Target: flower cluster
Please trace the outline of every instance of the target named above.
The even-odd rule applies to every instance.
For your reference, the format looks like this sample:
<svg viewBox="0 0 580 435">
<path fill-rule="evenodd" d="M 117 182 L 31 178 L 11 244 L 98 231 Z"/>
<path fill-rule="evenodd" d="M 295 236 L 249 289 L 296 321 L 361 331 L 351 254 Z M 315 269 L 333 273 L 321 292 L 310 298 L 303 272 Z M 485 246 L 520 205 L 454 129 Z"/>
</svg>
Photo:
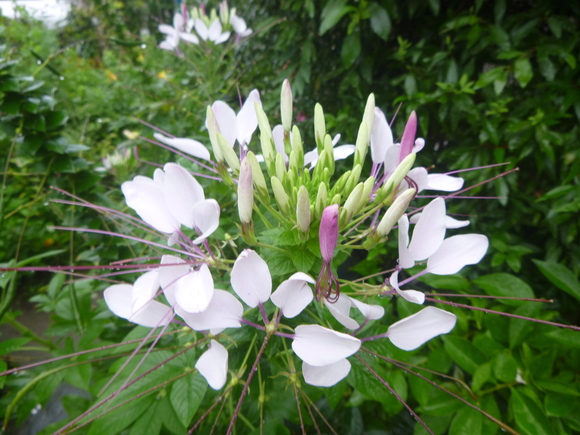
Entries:
<svg viewBox="0 0 580 435">
<path fill-rule="evenodd" d="M 414 111 L 409 118 L 400 142 L 396 144 L 383 112 L 375 106 L 373 95 L 368 99 L 355 144 L 337 145 L 341 137 L 327 134 L 321 105 L 315 107 L 314 149 L 304 153 L 301 131 L 292 122 L 293 96 L 287 80 L 281 90 L 281 124 L 272 128 L 261 104 L 259 92 L 253 89 L 238 113 L 223 101 L 217 101 L 207 108 L 206 126 L 214 155 L 200 142 L 155 133 L 157 141 L 201 160 L 237 193 L 240 235 L 250 247 L 235 255 L 235 262 L 211 247 L 208 239 L 219 226 L 220 207 L 215 199 L 206 199 L 203 188 L 192 174 L 174 162 L 156 170 L 152 179 L 140 176 L 121 185 L 127 205 L 141 217 L 147 230 L 167 237 L 170 252 L 132 284 L 115 284 L 105 290 L 105 301 L 114 314 L 145 327 L 167 327 L 171 322 L 184 323 L 193 330 L 209 334 L 210 344 L 195 366 L 214 390 L 224 387 L 228 373 L 228 350 L 218 339 L 226 328 L 254 327 L 267 335 L 292 340 L 292 349 L 302 362 L 302 375 L 307 384 L 328 387 L 348 376 L 351 366 L 347 358 L 357 353 L 365 341 L 387 338 L 398 348 L 412 351 L 434 337 L 451 331 L 457 319 L 452 313 L 430 306 L 390 325 L 385 333 L 368 335 L 366 326 L 385 317 L 386 296 L 397 295 L 417 305 L 426 302 L 423 292 L 400 288 L 424 274 L 449 275 L 481 260 L 489 245 L 485 235 L 463 234 L 446 237 L 446 232 L 470 224 L 447 216 L 444 198 L 437 197 L 422 208 L 409 208 L 421 190 L 457 191 L 463 187 L 463 179 L 445 174 L 431 174 L 423 167 L 413 168 L 416 154 L 426 145 L 424 139 L 416 138 L 417 118 Z M 338 252 L 350 253 L 354 249 L 369 250 L 386 240 L 393 227 L 398 226 L 399 253 L 391 274 L 382 285 L 363 284 L 360 288 L 339 278 L 333 263 Z M 293 264 L 291 272 L 273 274 L 268 260 L 273 252 Z M 336 161 L 352 157 L 352 168 L 338 175 Z M 369 149 L 373 166 L 366 180 L 361 174 Z M 421 271 L 402 281 L 399 275 L 417 265 L 424 265 Z M 259 125 L 261 146 L 255 147 L 251 140 Z M 298 254 L 313 261 L 297 265 L 292 256 Z M 273 292 L 273 276 L 287 275 Z M 250 321 L 256 308 L 264 325 Z M 224 284 L 222 289 L 214 288 L 217 275 Z M 262 221 L 259 232 L 254 224 L 254 215 Z M 276 245 L 276 237 L 285 239 L 281 247 Z M 410 224 L 415 226 L 409 238 Z"/>
<path fill-rule="evenodd" d="M 205 12 L 205 7 L 193 8 L 189 17 L 185 1 L 182 5 L 182 9 L 181 13 L 175 13 L 173 20 L 173 25 L 163 24 L 159 25 L 159 31 L 166 35 L 165 39 L 160 43 L 159 47 L 166 50 L 175 51 L 179 52 L 179 44 L 182 40 L 192 44 L 210 44 L 217 45 L 226 42 L 230 37 L 233 31 L 236 36 L 236 41 L 248 36 L 252 33 L 252 29 L 248 28 L 244 19 L 238 16 L 235 8 L 229 9 L 227 1 L 223 0 L 219 6 L 219 12 L 212 10 L 209 15 Z"/>
</svg>

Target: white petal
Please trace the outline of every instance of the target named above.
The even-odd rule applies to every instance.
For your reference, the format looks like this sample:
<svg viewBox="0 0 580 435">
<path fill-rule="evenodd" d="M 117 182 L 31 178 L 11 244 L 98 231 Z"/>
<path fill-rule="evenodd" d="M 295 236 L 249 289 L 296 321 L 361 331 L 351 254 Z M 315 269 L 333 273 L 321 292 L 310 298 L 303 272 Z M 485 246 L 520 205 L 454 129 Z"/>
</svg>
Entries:
<svg viewBox="0 0 580 435">
<path fill-rule="evenodd" d="M 192 329 L 198 331 L 211 330 L 214 335 L 219 333 L 228 328 L 236 328 L 241 326 L 240 321 L 243 314 L 243 306 L 236 297 L 226 291 L 216 289 L 209 305 L 204 312 L 196 313 L 188 313 L 176 306 L 176 311 Z"/>
<path fill-rule="evenodd" d="M 309 164 L 311 164 L 311 169 L 315 166 L 318 159 L 318 152 L 316 148 L 315 149 L 304 154 L 304 164 L 305 166 Z"/>
<path fill-rule="evenodd" d="M 225 347 L 216 341 L 212 339 L 209 349 L 200 357 L 195 365 L 195 367 L 199 372 L 207 381 L 211 388 L 218 390 L 224 386 L 227 378 L 228 362 L 228 353 Z"/>
<path fill-rule="evenodd" d="M 131 208 L 148 224 L 157 230 L 166 233 L 172 233 L 181 226 L 176 218 L 171 214 L 165 204 L 165 199 L 162 185 L 147 177 L 141 176 L 137 176 L 132 181 L 124 182 L 121 186 L 127 205 Z"/>
<path fill-rule="evenodd" d="M 176 304 L 176 299 L 175 295 L 177 287 L 178 280 L 192 272 L 191 268 L 185 261 L 178 257 L 170 255 L 164 255 L 161 261 L 161 265 L 171 264 L 176 266 L 161 266 L 159 269 L 159 282 L 168 301 L 172 306 Z"/>
<path fill-rule="evenodd" d="M 346 377 L 350 371 L 351 365 L 348 360 L 342 359 L 335 363 L 323 366 L 312 366 L 305 362 L 302 365 L 302 371 L 305 382 L 310 385 L 322 387 L 331 387 Z"/>
<path fill-rule="evenodd" d="M 444 174 L 428 174 L 428 184 L 426 189 L 433 190 L 446 191 L 451 192 L 459 190 L 463 187 L 464 182 L 463 178 L 459 177 L 455 177 Z"/>
<path fill-rule="evenodd" d="M 172 319 L 172 308 L 155 300 L 151 300 L 145 305 L 134 313 L 132 315 L 128 320 L 141 326 L 154 328 L 167 325 Z"/>
<path fill-rule="evenodd" d="M 205 160 L 210 160 L 210 154 L 208 150 L 202 143 L 192 139 L 184 138 L 170 138 L 159 133 L 154 133 L 154 137 L 159 141 L 165 144 L 191 155 Z"/>
<path fill-rule="evenodd" d="M 391 146 L 388 146 L 385 155 L 385 161 L 384 168 L 385 174 L 391 174 L 395 170 L 399 163 L 398 159 L 400 151 L 400 144 L 395 144 Z"/>
<path fill-rule="evenodd" d="M 217 101 L 212 104 L 212 108 L 219 130 L 229 144 L 233 147 L 237 136 L 238 136 L 238 129 L 235 111 L 223 101 Z"/>
<path fill-rule="evenodd" d="M 453 229 L 462 228 L 467 226 L 471 223 L 470 222 L 469 220 L 458 220 L 446 215 L 445 220 L 445 225 L 447 229 Z M 411 224 L 412 223 L 417 223 L 422 213 L 418 213 L 413 215 L 410 219 Z"/>
<path fill-rule="evenodd" d="M 230 23 L 236 33 L 241 35 L 247 31 L 247 25 L 244 19 L 236 15 L 232 15 L 230 18 Z"/>
<path fill-rule="evenodd" d="M 371 149 L 371 157 L 374 164 L 378 164 L 384 162 L 387 148 L 393 144 L 393 137 L 392 132 L 384 114 L 379 108 L 375 108 L 375 114 L 370 143 Z"/>
<path fill-rule="evenodd" d="M 408 232 L 409 228 L 409 220 L 406 214 L 399 219 L 398 224 L 398 241 L 399 259 L 399 263 L 400 267 L 405 268 L 409 268 L 414 266 L 414 261 L 408 248 L 409 240 Z"/>
<path fill-rule="evenodd" d="M 477 234 L 460 235 L 453 236 L 444 240 L 440 247 L 429 259 L 427 263 L 427 268 L 428 272 L 438 275 L 446 275 L 455 274 L 465 266 L 478 263 L 486 253 L 489 243 L 487 236 Z"/>
<path fill-rule="evenodd" d="M 427 170 L 423 167 L 419 167 L 411 169 L 408 173 L 407 177 L 411 178 L 416 185 L 417 194 L 418 193 L 426 189 L 428 185 L 428 174 Z M 410 187 L 416 187 L 414 186 L 407 186 Z"/>
<path fill-rule="evenodd" d="M 209 199 L 196 203 L 193 209 L 192 214 L 195 226 L 199 229 L 201 233 L 199 237 L 192 241 L 195 245 L 201 243 L 215 231 L 219 227 L 220 208 L 219 204 L 213 199 Z"/>
<path fill-rule="evenodd" d="M 217 41 L 221 35 L 222 31 L 222 26 L 220 20 L 216 20 L 211 23 L 211 24 L 208 31 L 208 38 L 212 41 Z"/>
<path fill-rule="evenodd" d="M 429 340 L 441 334 L 445 334 L 451 331 L 455 325 L 456 321 L 456 315 L 434 307 L 427 307 L 417 313 L 401 320 L 390 326 L 388 330 L 388 336 L 392 343 L 401 349 L 409 351 L 417 348 Z"/>
<path fill-rule="evenodd" d="M 275 292 L 271 295 L 270 299 L 282 312 L 285 317 L 292 318 L 301 313 L 313 300 L 313 291 L 307 283 L 314 283 L 311 277 L 302 273 L 297 273 L 279 285 Z M 302 275 L 307 278 L 303 279 Z"/>
<path fill-rule="evenodd" d="M 203 41 L 207 40 L 209 35 L 209 31 L 205 23 L 200 19 L 196 19 L 194 24 L 195 30 L 199 36 Z"/>
<path fill-rule="evenodd" d="M 445 214 L 446 210 L 443 198 L 436 198 L 427 205 L 424 210 L 421 217 L 413 230 L 413 235 L 409 247 L 413 260 L 418 261 L 424 260 L 431 256 L 441 245 L 445 236 Z"/>
<path fill-rule="evenodd" d="M 154 298 L 159 289 L 158 270 L 152 270 L 140 276 L 135 282 L 133 286 L 132 299 L 132 311 L 136 312 Z"/>
<path fill-rule="evenodd" d="M 358 328 L 359 324 L 354 319 L 350 318 L 350 314 L 351 302 L 349 298 L 343 295 L 339 295 L 338 299 L 333 303 L 331 303 L 324 299 L 324 303 L 325 305 L 336 320 L 348 329 L 354 330 Z"/>
<path fill-rule="evenodd" d="M 132 295 L 133 287 L 128 284 L 117 284 L 109 287 L 104 291 L 104 299 L 109 309 L 117 316 L 124 319 L 128 319 L 132 314 Z"/>
<path fill-rule="evenodd" d="M 179 13 L 175 13 L 173 19 L 173 26 L 176 30 L 180 30 L 183 28 L 184 22 L 183 16 Z"/>
<path fill-rule="evenodd" d="M 333 149 L 334 160 L 340 160 L 344 159 L 348 157 L 354 153 L 356 148 L 354 145 L 340 145 L 342 146 L 338 146 Z"/>
<path fill-rule="evenodd" d="M 199 202 L 204 200 L 204 193 L 203 189 L 197 180 L 186 170 L 177 164 L 172 163 L 168 163 L 164 166 L 165 176 L 163 188 L 166 206 L 174 217 L 183 225 L 189 228 L 194 228 L 194 223 L 193 214 L 194 206 Z"/>
<path fill-rule="evenodd" d="M 400 290 L 398 282 L 398 271 L 394 271 L 389 280 L 390 285 L 394 288 L 399 295 L 409 302 L 421 305 L 425 302 L 425 295 L 421 292 L 414 290 Z"/>
<path fill-rule="evenodd" d="M 226 41 L 227 41 L 231 34 L 231 32 L 223 32 L 225 33 L 221 33 L 215 41 L 214 41 L 216 45 L 220 44 Z"/>
<path fill-rule="evenodd" d="M 183 40 L 187 42 L 195 44 L 199 44 L 199 40 L 197 36 L 191 33 L 183 32 L 179 32 L 179 37 Z"/>
<path fill-rule="evenodd" d="M 415 153 L 417 153 L 423 149 L 425 145 L 425 140 L 422 138 L 417 138 L 414 143 L 412 152 Z"/>
<path fill-rule="evenodd" d="M 233 288 L 236 293 L 246 304 L 252 308 L 268 300 L 270 296 L 272 287 L 271 275 L 267 264 L 254 250 L 245 249 L 239 256 L 235 263 L 231 273 L 231 283 Z"/>
<path fill-rule="evenodd" d="M 249 144 L 252 136 L 258 125 L 257 117 L 255 109 L 255 103 L 261 104 L 260 96 L 258 91 L 254 88 L 250 93 L 237 116 L 237 139 L 240 144 Z"/>
<path fill-rule="evenodd" d="M 208 306 L 212 298 L 214 291 L 214 284 L 211 274 L 207 265 L 203 264 L 198 271 L 194 271 L 177 280 L 175 284 L 175 296 L 177 303 L 184 311 L 191 313 L 196 313 L 203 312 Z"/>
<path fill-rule="evenodd" d="M 322 366 L 335 363 L 353 354 L 359 350 L 361 343 L 358 339 L 349 335 L 337 332 L 318 325 L 300 325 L 295 330 L 295 336 L 292 345 L 294 352 L 305 362 L 314 366 Z"/>
<path fill-rule="evenodd" d="M 356 307 L 363 315 L 367 319 L 376 320 L 382 318 L 384 314 L 384 307 L 377 305 L 372 305 L 361 302 L 353 298 L 347 297 L 351 300 L 351 305 Z"/>
<path fill-rule="evenodd" d="M 169 25 L 165 24 L 162 24 L 158 26 L 158 30 L 162 33 L 172 36 L 176 33 L 176 29 L 173 27 Z"/>
<path fill-rule="evenodd" d="M 272 135 L 277 153 L 281 154 L 283 157 L 285 162 L 288 162 L 288 156 L 285 151 L 284 144 L 284 130 L 282 125 L 279 124 L 274 127 L 272 131 Z"/>
</svg>

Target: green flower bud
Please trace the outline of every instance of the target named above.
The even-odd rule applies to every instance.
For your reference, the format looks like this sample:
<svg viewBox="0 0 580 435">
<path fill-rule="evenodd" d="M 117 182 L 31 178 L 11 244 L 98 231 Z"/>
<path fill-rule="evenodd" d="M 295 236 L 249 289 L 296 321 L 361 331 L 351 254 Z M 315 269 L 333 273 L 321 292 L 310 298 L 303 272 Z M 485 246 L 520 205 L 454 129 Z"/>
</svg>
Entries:
<svg viewBox="0 0 580 435">
<path fill-rule="evenodd" d="M 368 202 L 371 193 L 373 189 L 375 180 L 374 177 L 369 177 L 364 183 L 364 187 L 361 199 L 361 208 L 364 207 L 365 203 Z"/>
<path fill-rule="evenodd" d="M 335 194 L 329 204 L 330 205 L 334 204 L 338 204 L 340 205 L 342 199 L 340 194 L 336 193 L 338 194 Z"/>
<path fill-rule="evenodd" d="M 217 134 L 219 130 L 212 108 L 208 105 L 206 119 L 208 131 L 214 154 L 215 159 L 218 163 L 224 161 L 224 158 L 220 150 L 219 144 L 217 138 Z"/>
<path fill-rule="evenodd" d="M 375 106 L 375 99 L 374 94 L 371 93 L 367 100 L 363 117 L 363 123 L 365 123 L 369 132 L 371 132 L 374 124 Z"/>
<path fill-rule="evenodd" d="M 362 196 L 364 188 L 364 184 L 361 182 L 355 187 L 348 197 L 344 205 L 344 210 L 346 210 L 345 220 L 347 220 L 341 224 L 345 224 L 352 219 L 353 216 L 359 211 L 360 207 L 359 205 L 362 201 Z"/>
<path fill-rule="evenodd" d="M 256 157 L 252 151 L 248 151 L 246 158 L 251 166 L 253 183 L 258 190 L 259 194 L 263 196 L 267 196 L 268 190 L 264 175 L 262 171 L 259 163 Z"/>
<path fill-rule="evenodd" d="M 345 191 L 344 190 L 344 188 L 352 173 L 352 171 L 348 170 L 350 171 L 345 172 L 336 182 L 332 188 L 330 196 L 332 196 L 336 193 Z"/>
<path fill-rule="evenodd" d="M 354 187 L 359 182 L 360 176 L 362 170 L 362 166 L 360 165 L 356 165 L 352 171 L 352 172 L 345 185 L 343 190 L 345 195 L 349 195 Z"/>
<path fill-rule="evenodd" d="M 276 176 L 280 181 L 283 181 L 286 177 L 286 165 L 283 158 L 282 154 L 276 154 L 275 164 Z"/>
<path fill-rule="evenodd" d="M 285 79 L 282 85 L 281 94 L 281 118 L 282 124 L 284 131 L 289 133 L 291 129 L 292 125 L 292 121 L 293 101 L 292 91 L 288 79 Z"/>
<path fill-rule="evenodd" d="M 315 106 L 314 114 L 314 118 L 315 138 L 319 155 L 320 155 L 323 149 L 323 141 L 326 134 L 326 128 L 325 124 L 324 113 L 321 105 L 318 102 Z"/>
<path fill-rule="evenodd" d="M 327 134 L 324 139 L 324 149 L 326 153 L 328 158 L 326 160 L 326 166 L 324 166 L 329 168 L 331 174 L 335 173 L 334 172 L 335 167 L 334 152 L 334 148 L 332 142 L 332 138 Z"/>
<path fill-rule="evenodd" d="M 327 205 L 327 200 L 328 194 L 327 187 L 326 183 L 320 183 L 319 186 L 315 203 L 314 210 L 316 218 L 320 219 L 323 211 Z"/>
<path fill-rule="evenodd" d="M 289 198 L 282 185 L 282 184 L 278 178 L 272 175 L 271 179 L 271 183 L 275 198 L 279 206 L 280 210 L 283 214 L 288 215 L 289 211 Z"/>
<path fill-rule="evenodd" d="M 416 191 L 414 188 L 409 188 L 397 197 L 391 206 L 387 210 L 378 225 L 376 231 L 379 235 L 384 237 L 387 236 L 393 227 L 400 219 L 407 209 L 410 202 L 415 197 Z"/>
<path fill-rule="evenodd" d="M 366 156 L 368 150 L 370 137 L 369 129 L 364 120 L 360 125 L 357 137 L 355 147 L 356 145 L 354 161 L 354 165 L 364 165 L 364 160 Z"/>
<path fill-rule="evenodd" d="M 240 168 L 240 164 L 239 159 L 235 152 L 231 146 L 219 131 L 217 134 L 217 138 L 220 149 L 220 151 L 228 165 L 232 170 L 237 172 Z"/>
<path fill-rule="evenodd" d="M 219 12 L 220 20 L 221 22 L 224 26 L 229 25 L 229 10 L 228 6 L 227 1 L 223 0 L 225 1 L 220 2 L 219 7 Z"/>
<path fill-rule="evenodd" d="M 414 152 L 405 157 L 402 162 L 401 162 L 379 190 L 381 196 L 383 196 L 383 200 L 394 193 L 402 181 L 408 173 L 412 167 L 415 161 L 416 155 Z"/>
<path fill-rule="evenodd" d="M 309 231 L 309 227 L 311 220 L 310 203 L 308 191 L 305 186 L 301 186 L 298 192 L 297 198 L 296 217 L 298 227 L 301 232 L 306 233 Z"/>
<path fill-rule="evenodd" d="M 272 139 L 272 130 L 266 114 L 265 113 L 261 105 L 257 102 L 254 103 L 260 131 L 262 135 L 267 135 L 270 140 Z"/>
</svg>

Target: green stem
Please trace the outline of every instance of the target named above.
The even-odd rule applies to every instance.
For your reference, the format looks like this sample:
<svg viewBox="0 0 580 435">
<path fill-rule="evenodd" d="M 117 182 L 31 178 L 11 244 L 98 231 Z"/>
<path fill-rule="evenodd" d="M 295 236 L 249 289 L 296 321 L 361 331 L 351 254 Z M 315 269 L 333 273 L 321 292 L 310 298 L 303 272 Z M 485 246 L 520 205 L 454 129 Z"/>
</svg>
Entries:
<svg viewBox="0 0 580 435">
<path fill-rule="evenodd" d="M 37 334 L 29 328 L 20 322 L 16 320 L 13 314 L 9 313 L 10 314 L 6 314 L 6 322 L 19 331 L 25 336 L 30 338 L 35 341 L 47 347 L 52 350 L 57 349 L 57 346 L 49 340 L 43 338 Z"/>
</svg>

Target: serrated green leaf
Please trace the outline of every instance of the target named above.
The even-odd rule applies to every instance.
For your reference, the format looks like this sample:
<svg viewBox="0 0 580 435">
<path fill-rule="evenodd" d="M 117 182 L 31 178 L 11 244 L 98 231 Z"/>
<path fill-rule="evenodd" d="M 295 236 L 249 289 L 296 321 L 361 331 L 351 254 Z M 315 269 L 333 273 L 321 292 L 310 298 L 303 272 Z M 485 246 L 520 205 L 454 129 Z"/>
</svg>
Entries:
<svg viewBox="0 0 580 435">
<path fill-rule="evenodd" d="M 311 252 L 306 249 L 297 249 L 292 251 L 291 250 L 291 255 L 293 263 L 297 270 L 301 272 L 308 273 L 314 264 L 316 257 Z"/>
<path fill-rule="evenodd" d="M 536 298 L 530 286 L 522 280 L 512 275 L 503 273 L 498 273 L 496 274 L 485 275 L 475 280 L 474 283 L 483 289 L 488 295 L 504 297 L 529 298 Z M 498 302 L 508 305 L 515 306 L 519 306 L 525 303 L 525 301 L 498 299 Z"/>
<path fill-rule="evenodd" d="M 559 263 L 542 261 L 538 260 L 533 260 L 536 265 L 544 276 L 557 287 L 570 295 L 579 301 L 580 301 L 580 282 L 569 269 Z"/>
</svg>

